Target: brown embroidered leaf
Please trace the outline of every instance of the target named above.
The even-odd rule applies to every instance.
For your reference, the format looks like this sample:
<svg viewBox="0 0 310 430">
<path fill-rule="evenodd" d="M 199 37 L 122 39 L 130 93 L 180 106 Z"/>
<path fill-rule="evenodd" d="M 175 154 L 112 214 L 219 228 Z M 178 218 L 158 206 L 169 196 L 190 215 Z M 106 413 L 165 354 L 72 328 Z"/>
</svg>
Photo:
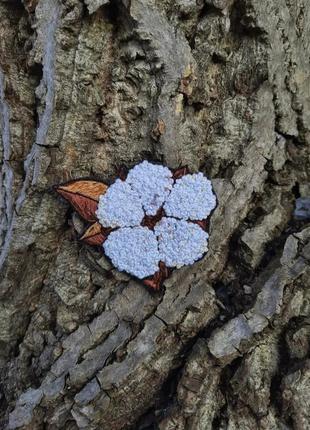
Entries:
<svg viewBox="0 0 310 430">
<path fill-rule="evenodd" d="M 99 196 L 105 193 L 108 187 L 107 185 L 101 182 L 94 181 L 90 180 L 84 180 L 82 179 L 80 180 L 71 181 L 65 184 L 55 187 L 55 190 L 72 205 L 82 218 L 89 222 L 93 222 L 97 220 L 95 213 L 97 209 L 99 198 Z"/>
<path fill-rule="evenodd" d="M 161 261 L 159 262 L 160 272 L 162 276 L 162 279 L 163 281 L 169 277 L 172 271 L 172 269 L 170 269 L 166 266 L 164 262 Z"/>
<path fill-rule="evenodd" d="M 156 291 L 160 289 L 161 285 L 161 283 L 160 272 L 158 272 L 152 276 L 152 278 L 147 279 L 143 280 L 143 284 L 151 288 Z"/>
<path fill-rule="evenodd" d="M 169 276 L 172 270 L 167 268 L 167 266 L 162 262 L 159 263 L 160 270 L 157 272 L 151 277 L 143 280 L 143 284 L 155 290 L 156 291 L 160 289 L 163 283 Z"/>
<path fill-rule="evenodd" d="M 209 220 L 205 219 L 203 220 L 191 221 L 194 223 L 198 225 L 205 231 L 207 231 L 208 227 L 208 221 Z"/>
<path fill-rule="evenodd" d="M 125 165 L 121 165 L 123 166 L 120 166 L 117 173 L 118 173 L 118 177 L 123 181 L 125 181 L 127 177 L 128 173 L 128 169 Z"/>
<path fill-rule="evenodd" d="M 189 173 L 189 171 L 188 166 L 185 166 L 181 167 L 175 170 L 173 174 L 173 179 L 175 179 L 175 180 L 180 178 L 185 175 Z"/>
<path fill-rule="evenodd" d="M 96 222 L 89 227 L 79 239 L 90 245 L 97 246 L 99 246 L 103 244 L 107 237 L 107 234 L 98 222 Z"/>
</svg>

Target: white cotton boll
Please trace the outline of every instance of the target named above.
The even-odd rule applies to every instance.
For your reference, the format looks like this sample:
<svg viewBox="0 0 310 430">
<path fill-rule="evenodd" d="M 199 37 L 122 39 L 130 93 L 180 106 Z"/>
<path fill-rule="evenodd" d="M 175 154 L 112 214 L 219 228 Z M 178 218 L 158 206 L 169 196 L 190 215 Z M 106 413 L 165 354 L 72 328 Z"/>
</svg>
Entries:
<svg viewBox="0 0 310 430">
<path fill-rule="evenodd" d="M 139 225 L 144 217 L 144 213 L 140 199 L 137 193 L 133 191 L 128 184 L 118 179 L 115 183 L 110 186 L 105 194 L 100 197 L 98 207 L 96 214 L 101 225 L 105 227 L 120 227 L 135 226 Z"/>
<path fill-rule="evenodd" d="M 200 259 L 208 249 L 208 234 L 200 227 L 196 224 L 182 220 L 178 220 L 171 218 L 163 217 L 160 222 L 156 225 L 154 230 L 159 242 L 159 248 L 160 260 L 164 262 L 169 267 L 178 267 L 191 264 Z"/>
<path fill-rule="evenodd" d="M 145 227 L 141 227 L 127 228 L 123 228 L 112 232 L 104 243 L 103 247 L 106 254 L 111 260 L 114 266 L 121 271 L 125 271 L 141 279 L 152 275 L 159 270 L 159 259 L 158 244 L 155 235 L 152 231 Z"/>
<path fill-rule="evenodd" d="M 204 220 L 216 206 L 216 198 L 212 190 L 212 186 L 211 181 L 206 178 L 201 172 L 196 174 L 188 174 L 177 180 L 164 206 L 164 209 L 167 215 L 186 220 L 188 219 L 195 220 Z"/>
<path fill-rule="evenodd" d="M 172 172 L 166 167 L 150 163 L 147 160 L 142 162 L 129 171 L 126 181 L 139 195 L 141 199 L 143 207 L 147 215 L 155 215 L 168 196 L 171 190 L 173 185 Z"/>
</svg>

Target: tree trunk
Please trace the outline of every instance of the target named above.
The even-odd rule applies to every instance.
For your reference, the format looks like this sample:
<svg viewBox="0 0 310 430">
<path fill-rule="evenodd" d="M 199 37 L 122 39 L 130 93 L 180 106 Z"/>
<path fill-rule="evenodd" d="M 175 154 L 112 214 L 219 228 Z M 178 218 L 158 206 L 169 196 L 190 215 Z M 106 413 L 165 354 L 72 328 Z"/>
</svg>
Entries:
<svg viewBox="0 0 310 430">
<path fill-rule="evenodd" d="M 309 182 L 310 100 L 310 3 L 302 0 L 87 0 L 0 0 L 0 119 L 3 151 L 0 182 L 1 298 L 0 311 L 1 413 L 0 427 L 9 429 L 120 430 L 310 429 L 310 363 L 309 356 L 310 274 Z M 198 263 L 174 272 L 159 293 L 153 293 L 139 283 L 109 267 L 101 253 L 77 241 L 81 221 L 53 191 L 52 186 L 72 178 L 88 177 L 112 182 L 120 165 L 132 166 L 142 159 L 157 160 L 172 168 L 188 165 L 191 171 L 201 171 L 211 178 L 219 202 L 210 222 L 209 254 Z"/>
</svg>

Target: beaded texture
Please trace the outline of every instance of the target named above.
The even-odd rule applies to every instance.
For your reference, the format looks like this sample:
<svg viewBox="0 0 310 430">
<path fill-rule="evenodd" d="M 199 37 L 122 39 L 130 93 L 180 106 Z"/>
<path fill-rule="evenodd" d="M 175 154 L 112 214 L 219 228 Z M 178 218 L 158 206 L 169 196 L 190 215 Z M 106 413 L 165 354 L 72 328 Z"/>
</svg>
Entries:
<svg viewBox="0 0 310 430">
<path fill-rule="evenodd" d="M 118 179 L 115 183 L 110 186 L 104 195 L 100 196 L 98 208 L 96 214 L 100 223 L 103 227 L 132 227 L 140 225 L 141 222 L 145 214 L 142 207 L 142 203 L 138 193 L 137 193 L 125 182 Z"/>
<path fill-rule="evenodd" d="M 159 256 L 158 245 L 154 232 L 145 227 L 135 227 L 131 228 L 125 227 L 112 232 L 104 243 L 103 246 L 105 252 L 110 258 L 114 266 L 118 268 L 121 271 L 125 271 L 141 279 L 152 275 L 158 271 Z"/>
<path fill-rule="evenodd" d="M 166 167 L 144 161 L 130 170 L 125 181 L 118 180 L 100 197 L 96 214 L 99 222 L 104 227 L 118 228 L 109 234 L 103 245 L 104 252 L 109 257 L 116 268 L 131 274 L 140 279 L 155 275 L 159 270 L 159 262 L 163 263 L 169 268 L 177 268 L 191 264 L 200 259 L 208 250 L 208 234 L 199 225 L 192 222 L 206 219 L 216 205 L 216 198 L 212 190 L 211 182 L 202 173 L 192 174 L 187 174 L 174 181 L 172 172 Z M 160 209 L 164 209 L 164 216 L 158 221 L 153 230 L 141 225 L 145 216 L 155 216 Z"/>
<path fill-rule="evenodd" d="M 167 267 L 174 267 L 179 268 L 185 265 L 189 265 L 200 259 L 208 249 L 208 234 L 200 227 L 196 224 L 188 222 L 184 220 L 176 220 L 178 219 L 163 217 L 155 227 L 155 233 L 158 239 L 159 251 L 160 260 L 164 262 Z"/>
<path fill-rule="evenodd" d="M 170 193 L 174 182 L 172 178 L 172 172 L 166 167 L 152 164 L 146 161 L 142 162 L 129 171 L 126 181 L 139 196 L 146 214 L 147 215 L 155 215 L 159 209 L 163 204 Z"/>
<path fill-rule="evenodd" d="M 212 186 L 211 181 L 206 178 L 201 172 L 197 174 L 188 174 L 177 180 L 164 206 L 164 209 L 167 215 L 177 218 L 187 220 L 202 220 L 207 218 L 216 205 L 216 198 L 212 191 Z"/>
</svg>

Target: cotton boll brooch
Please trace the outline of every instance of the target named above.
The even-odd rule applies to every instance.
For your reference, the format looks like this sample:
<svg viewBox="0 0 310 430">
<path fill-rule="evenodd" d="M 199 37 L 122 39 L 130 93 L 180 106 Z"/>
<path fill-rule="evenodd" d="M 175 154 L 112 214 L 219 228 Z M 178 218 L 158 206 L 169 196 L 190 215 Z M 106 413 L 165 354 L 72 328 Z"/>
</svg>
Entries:
<svg viewBox="0 0 310 430">
<path fill-rule="evenodd" d="M 207 219 L 216 206 L 216 199 L 210 180 L 201 173 L 190 174 L 186 166 L 173 171 L 164 166 L 143 161 L 127 172 L 122 172 L 112 185 L 108 186 L 101 182 L 84 179 L 75 180 L 55 187 L 56 191 L 71 204 L 75 210 L 89 225 L 80 239 L 90 245 L 99 247 L 119 271 L 125 272 L 140 280 L 149 287 L 157 291 L 174 269 L 192 264 L 202 258 L 208 250 Z"/>
</svg>

